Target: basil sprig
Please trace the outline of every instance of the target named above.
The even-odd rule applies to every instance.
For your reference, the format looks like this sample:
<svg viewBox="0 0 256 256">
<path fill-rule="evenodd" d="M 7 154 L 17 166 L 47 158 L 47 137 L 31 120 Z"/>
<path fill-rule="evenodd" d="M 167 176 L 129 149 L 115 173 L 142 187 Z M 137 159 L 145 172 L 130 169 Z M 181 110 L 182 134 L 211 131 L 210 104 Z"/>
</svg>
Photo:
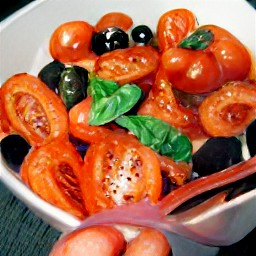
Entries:
<svg viewBox="0 0 256 256">
<path fill-rule="evenodd" d="M 172 158 L 176 161 L 183 161 L 190 162 L 192 153 L 192 145 L 190 141 L 187 136 L 181 133 L 175 128 L 171 126 L 167 123 L 159 119 L 149 116 L 136 115 L 132 116 L 123 116 L 118 117 L 115 121 L 116 123 L 132 132 L 141 142 L 143 144 L 150 147 L 155 151 L 161 154 Z"/>
<path fill-rule="evenodd" d="M 180 48 L 183 48 L 195 50 L 202 50 L 207 48 L 211 43 L 214 39 L 214 35 L 213 34 L 210 30 L 204 29 L 198 29 L 193 33 L 182 41 L 179 45 Z"/>
<path fill-rule="evenodd" d="M 97 125 L 102 125 L 112 121 L 121 115 L 127 112 L 137 103 L 141 96 L 141 89 L 137 85 L 133 84 L 127 84 L 120 86 L 116 83 L 112 81 L 102 79 L 97 77 L 93 77 L 90 82 L 88 89 L 88 94 L 92 96 L 93 100 L 89 114 L 89 124 L 99 126 Z"/>
</svg>

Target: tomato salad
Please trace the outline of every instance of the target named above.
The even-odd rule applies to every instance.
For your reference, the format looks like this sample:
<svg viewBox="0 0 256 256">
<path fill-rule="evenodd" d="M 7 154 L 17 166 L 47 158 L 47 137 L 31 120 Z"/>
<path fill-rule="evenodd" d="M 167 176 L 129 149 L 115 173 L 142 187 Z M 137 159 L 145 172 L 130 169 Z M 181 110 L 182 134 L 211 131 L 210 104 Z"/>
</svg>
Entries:
<svg viewBox="0 0 256 256">
<path fill-rule="evenodd" d="M 251 159 L 243 158 L 240 138 L 255 121 L 256 113 L 256 86 L 255 66 L 249 51 L 235 36 L 225 29 L 215 25 L 198 25 L 195 15 L 187 9 L 176 9 L 165 12 L 159 19 L 155 33 L 145 25 L 134 26 L 132 18 L 123 13 L 116 12 L 105 14 L 95 25 L 84 21 L 72 21 L 61 24 L 52 34 L 49 43 L 49 51 L 53 60 L 40 71 L 37 77 L 26 73 L 17 74 L 8 79 L 2 86 L 0 107 L 1 123 L 2 154 L 10 156 L 4 147 L 13 135 L 19 135 L 31 148 L 24 153 L 20 170 L 20 176 L 23 182 L 46 201 L 68 212 L 81 220 L 102 211 L 147 200 L 153 205 L 160 205 L 162 215 L 167 214 L 184 201 L 198 193 L 201 182 L 200 177 L 210 176 L 202 189 L 213 188 L 221 179 L 225 185 L 235 180 L 235 173 L 232 180 L 231 169 L 216 176 L 217 172 L 242 162 L 255 165 L 254 150 L 250 145 Z M 144 228 L 135 239 L 127 244 L 122 234 L 113 227 L 104 227 L 100 226 L 77 231 L 65 238 L 66 243 L 57 244 L 51 255 L 71 255 L 63 251 L 72 250 L 81 238 L 92 239 L 94 245 L 99 239 L 104 242 L 97 255 L 142 255 L 144 249 L 141 240 L 146 241 L 152 245 L 152 251 L 146 255 L 155 255 L 155 250 L 162 251 L 160 255 L 167 255 L 171 250 L 167 240 L 157 230 Z M 207 160 L 207 153 L 211 151 L 218 155 L 222 151 L 226 153 L 217 165 L 215 159 Z M 81 246 L 89 251 L 95 249 L 81 242 Z M 172 202 L 173 197 L 180 198 L 180 202 L 176 205 Z M 186 194 L 186 186 L 191 186 L 191 195 Z M 154 245 L 154 236 L 159 236 L 158 244 Z M 234 167 L 239 173 L 244 169 Z M 217 146 L 224 141 L 221 149 Z"/>
</svg>

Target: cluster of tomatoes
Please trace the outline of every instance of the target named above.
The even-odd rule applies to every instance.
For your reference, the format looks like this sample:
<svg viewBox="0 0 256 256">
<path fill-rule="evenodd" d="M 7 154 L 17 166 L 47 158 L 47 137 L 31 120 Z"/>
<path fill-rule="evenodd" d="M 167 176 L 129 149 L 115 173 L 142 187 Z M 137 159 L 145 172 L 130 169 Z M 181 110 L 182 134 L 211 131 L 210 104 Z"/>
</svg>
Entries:
<svg viewBox="0 0 256 256">
<path fill-rule="evenodd" d="M 53 59 L 65 64 L 81 66 L 100 78 L 117 82 L 121 86 L 128 83 L 135 83 L 144 91 L 146 98 L 138 110 L 139 115 L 149 115 L 162 120 L 183 132 L 192 140 L 211 137 L 239 135 L 256 117 L 256 97 L 255 72 L 250 54 L 244 45 L 228 31 L 215 25 L 206 25 L 198 28 L 194 14 L 184 8 L 166 12 L 159 19 L 155 37 L 141 43 L 129 45 L 120 43 L 100 53 L 91 46 L 96 36 L 113 27 L 122 38 L 133 27 L 133 20 L 124 13 L 110 13 L 102 17 L 95 26 L 83 21 L 74 21 L 61 24 L 52 34 L 49 45 L 50 53 Z M 163 198 L 162 191 L 162 171 L 179 186 L 191 177 L 191 164 L 182 162 L 175 162 L 170 158 L 162 156 L 140 143 L 136 137 L 123 129 L 113 124 L 94 126 L 88 124 L 89 112 L 93 99 L 88 96 L 68 111 L 60 98 L 38 78 L 25 73 L 15 75 L 6 81 L 1 88 L 1 123 L 2 137 L 12 133 L 17 133 L 24 137 L 32 147 L 21 166 L 21 178 L 37 194 L 49 202 L 81 219 L 105 209 L 128 203 L 136 202 L 148 197 L 152 203 L 156 203 Z M 83 160 L 70 141 L 70 134 L 90 145 Z"/>
</svg>

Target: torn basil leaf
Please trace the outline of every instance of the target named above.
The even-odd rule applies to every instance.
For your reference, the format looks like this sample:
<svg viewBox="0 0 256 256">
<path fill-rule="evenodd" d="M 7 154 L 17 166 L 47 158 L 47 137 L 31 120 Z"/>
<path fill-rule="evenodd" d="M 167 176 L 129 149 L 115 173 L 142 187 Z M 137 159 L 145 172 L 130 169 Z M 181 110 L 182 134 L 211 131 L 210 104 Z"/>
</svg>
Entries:
<svg viewBox="0 0 256 256">
<path fill-rule="evenodd" d="M 214 39 L 214 35 L 210 30 L 202 29 L 198 29 L 193 33 L 182 41 L 179 45 L 180 48 L 183 48 L 195 50 L 201 50 L 205 49 L 211 44 Z"/>
<path fill-rule="evenodd" d="M 105 80 L 95 77 L 91 81 L 88 90 L 88 94 L 92 96 L 93 100 L 89 114 L 89 124 L 99 126 L 97 125 L 102 125 L 112 121 L 121 115 L 127 112 L 137 103 L 141 96 L 141 89 L 137 85 L 133 84 L 127 84 L 120 86 L 116 83 L 112 81 Z"/>
<path fill-rule="evenodd" d="M 181 133 L 175 128 L 174 128 L 167 123 L 159 119 L 149 116 L 140 115 L 128 116 L 122 116 L 118 117 L 115 121 L 116 123 L 121 126 L 128 129 L 130 131 L 140 140 L 142 144 L 148 146 L 158 153 L 172 158 L 176 161 L 183 161 L 190 162 L 192 154 L 192 145 L 190 141 L 187 136 Z"/>
</svg>

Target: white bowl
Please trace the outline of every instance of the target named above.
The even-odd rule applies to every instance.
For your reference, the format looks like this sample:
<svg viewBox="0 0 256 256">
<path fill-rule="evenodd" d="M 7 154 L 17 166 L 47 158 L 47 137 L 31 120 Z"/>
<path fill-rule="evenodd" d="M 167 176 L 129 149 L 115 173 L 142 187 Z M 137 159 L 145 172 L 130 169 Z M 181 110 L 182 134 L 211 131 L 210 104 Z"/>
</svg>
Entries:
<svg viewBox="0 0 256 256">
<path fill-rule="evenodd" d="M 17 73 L 26 72 L 37 75 L 40 69 L 52 60 L 48 51 L 48 44 L 50 36 L 57 26 L 67 21 L 76 20 L 84 20 L 94 24 L 103 14 L 113 11 L 118 11 L 126 13 L 132 17 L 135 24 L 147 24 L 154 32 L 159 16 L 168 10 L 179 8 L 187 8 L 197 15 L 199 25 L 212 24 L 220 26 L 228 30 L 250 49 L 255 59 L 256 54 L 255 33 L 256 29 L 255 18 L 256 20 L 255 10 L 244 0 L 144 0 L 37 0 L 1 22 L 0 39 L 1 37 L 0 52 L 1 59 L 0 66 L 0 80 L 1 84 L 8 78 Z M 192 232 L 191 239 L 207 244 L 218 245 L 227 245 L 238 241 L 256 227 L 256 190 L 252 190 L 230 202 L 201 214 L 199 218 L 187 221 L 186 228 Z M 67 213 L 49 204 L 41 199 L 26 187 L 20 180 L 18 176 L 1 161 L 0 177 L 2 182 L 21 200 L 33 211 L 48 223 L 59 230 L 65 232 L 75 229 L 80 224 L 79 220 Z M 211 236 L 216 236 L 216 231 L 220 236 L 219 241 L 214 241 Z M 210 228 L 220 224 L 219 232 Z M 241 229 L 234 228 L 238 222 L 242 222 Z M 175 255 L 181 256 L 185 254 L 177 249 Z M 204 237 L 204 229 L 208 229 L 209 237 Z M 176 243 L 175 239 L 179 236 L 170 238 L 171 242 Z M 214 252 L 207 254 L 203 251 L 201 255 L 214 255 Z M 195 237 L 196 232 L 199 236 Z"/>
</svg>

